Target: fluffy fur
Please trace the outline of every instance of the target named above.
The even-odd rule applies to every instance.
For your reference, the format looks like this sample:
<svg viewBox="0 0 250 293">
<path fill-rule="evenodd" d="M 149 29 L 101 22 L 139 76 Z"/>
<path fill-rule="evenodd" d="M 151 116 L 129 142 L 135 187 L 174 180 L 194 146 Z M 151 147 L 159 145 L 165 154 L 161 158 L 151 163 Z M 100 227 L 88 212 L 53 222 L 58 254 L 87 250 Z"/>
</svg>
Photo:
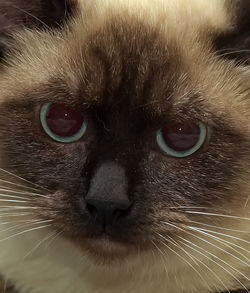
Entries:
<svg viewBox="0 0 250 293">
<path fill-rule="evenodd" d="M 9 199 L 8 206 L 16 206 L 18 197 L 1 197 L 2 214 L 0 220 L 3 226 L 0 243 L 0 272 L 5 279 L 14 284 L 20 293 L 82 293 L 115 293 L 120 292 L 167 293 L 223 292 L 250 288 L 249 251 L 249 208 L 250 144 L 249 107 L 250 70 L 246 64 L 221 56 L 217 50 L 227 47 L 227 37 L 236 29 L 238 20 L 222 0 L 206 1 L 171 1 L 79 0 L 74 2 L 77 8 L 72 18 L 63 29 L 39 31 L 35 30 L 23 31 L 15 36 L 16 44 L 6 57 L 0 73 L 0 106 L 1 168 L 11 171 L 15 176 L 2 170 L 1 179 L 13 182 L 0 181 L 5 188 L 13 188 L 13 184 L 23 185 L 21 191 L 27 202 L 18 202 L 31 214 L 19 215 L 14 212 L 6 212 L 4 198 Z M 112 250 L 111 244 L 87 244 L 77 225 L 77 214 L 67 196 L 76 194 L 74 187 L 78 182 L 78 174 L 88 163 L 87 148 L 58 145 L 48 139 L 36 121 L 37 106 L 48 101 L 65 102 L 84 111 L 94 108 L 109 106 L 102 118 L 107 128 L 114 129 L 115 140 L 124 152 L 125 160 L 117 155 L 115 159 L 127 167 L 137 163 L 146 174 L 140 175 L 129 173 L 128 177 L 138 176 L 143 183 L 136 183 L 134 195 L 142 194 L 136 188 L 141 184 L 144 196 L 137 206 L 146 212 L 138 214 L 138 223 L 133 219 L 121 228 L 129 248 Z M 160 155 L 155 151 L 148 151 L 146 158 L 140 158 L 140 153 L 131 147 L 132 151 L 125 150 L 126 136 L 133 129 L 116 122 L 122 117 L 134 119 L 131 109 L 143 109 L 135 115 L 153 123 L 155 129 L 166 116 L 187 118 L 194 117 L 207 123 L 212 130 L 210 140 L 201 152 L 185 160 L 177 160 Z M 37 224 L 26 226 L 33 231 L 25 233 L 22 225 L 18 230 L 19 221 L 26 221 L 40 219 L 42 228 L 36 231 Z M 203 223 L 199 232 L 186 228 L 196 226 L 195 222 Z M 185 205 L 190 214 L 184 209 L 176 211 L 169 208 Z M 149 123 L 135 120 L 139 124 L 138 129 L 145 128 Z M 31 188 L 38 189 L 41 195 L 26 193 Z M 95 157 L 107 155 L 103 151 L 94 153 Z M 173 223 L 178 226 L 167 227 L 162 222 Z M 167 173 L 171 175 L 167 181 L 161 181 Z M 119 128 L 125 129 L 122 134 L 115 131 Z M 137 236 L 129 235 L 130 228 Z M 166 190 L 159 188 L 164 182 Z M 126 156 L 134 152 L 132 159 Z M 158 237 L 152 236 L 156 230 Z M 20 234 L 12 237 L 13 232 Z M 54 190 L 51 194 L 46 189 Z"/>
</svg>

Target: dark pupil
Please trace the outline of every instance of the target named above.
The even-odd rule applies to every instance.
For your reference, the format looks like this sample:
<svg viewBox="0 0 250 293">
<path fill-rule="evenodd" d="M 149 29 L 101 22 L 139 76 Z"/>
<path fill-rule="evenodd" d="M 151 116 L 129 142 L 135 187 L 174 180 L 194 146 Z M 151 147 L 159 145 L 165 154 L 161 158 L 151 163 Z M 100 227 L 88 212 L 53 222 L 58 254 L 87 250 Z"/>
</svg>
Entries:
<svg viewBox="0 0 250 293">
<path fill-rule="evenodd" d="M 195 146 L 199 139 L 200 134 L 200 130 L 199 126 L 195 123 L 169 123 L 162 129 L 162 133 L 165 141 L 168 146 L 172 149 L 176 151 L 185 151 Z"/>
<path fill-rule="evenodd" d="M 61 104 L 56 104 L 56 103 L 51 105 L 48 111 L 46 118 L 48 127 L 49 127 L 52 132 L 59 136 L 66 137 L 72 136 L 73 135 L 77 133 L 80 129 L 83 123 L 83 119 L 82 115 L 78 112 L 65 105 Z"/>
</svg>

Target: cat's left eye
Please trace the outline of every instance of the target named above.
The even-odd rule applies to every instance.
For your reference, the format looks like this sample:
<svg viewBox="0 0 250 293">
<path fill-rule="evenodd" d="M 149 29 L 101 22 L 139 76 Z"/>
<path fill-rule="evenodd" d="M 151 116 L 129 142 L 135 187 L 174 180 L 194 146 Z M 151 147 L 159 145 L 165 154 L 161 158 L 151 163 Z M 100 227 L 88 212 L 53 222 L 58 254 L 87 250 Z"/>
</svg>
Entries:
<svg viewBox="0 0 250 293">
<path fill-rule="evenodd" d="M 41 124 L 45 132 L 54 140 L 58 142 L 67 143 L 75 142 L 81 139 L 84 134 L 86 130 L 87 126 L 86 120 L 84 118 L 81 113 L 64 104 L 54 103 L 46 103 L 41 107 L 40 114 L 40 118 Z"/>
<path fill-rule="evenodd" d="M 185 122 L 169 122 L 157 132 L 157 142 L 159 146 L 163 152 L 170 156 L 175 157 L 181 158 L 189 156 L 193 154 L 201 148 L 205 141 L 207 136 L 207 127 L 201 122 L 193 122 L 187 121 Z"/>
</svg>

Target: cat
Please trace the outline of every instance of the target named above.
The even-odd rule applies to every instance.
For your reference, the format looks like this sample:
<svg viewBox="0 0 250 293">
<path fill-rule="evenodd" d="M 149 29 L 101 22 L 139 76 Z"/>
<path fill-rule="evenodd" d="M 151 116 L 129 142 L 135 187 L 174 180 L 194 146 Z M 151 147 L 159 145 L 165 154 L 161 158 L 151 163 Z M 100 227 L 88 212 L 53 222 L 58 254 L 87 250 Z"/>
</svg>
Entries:
<svg viewBox="0 0 250 293">
<path fill-rule="evenodd" d="M 0 3 L 0 30 L 1 56 L 0 79 L 0 207 L 0 275 L 20 293 L 141 293 L 250 292 L 249 246 L 250 242 L 249 216 L 250 136 L 249 116 L 250 106 L 250 71 L 249 66 L 250 38 L 249 1 L 195 0 L 78 0 L 65 2 L 60 0 L 12 0 Z"/>
</svg>

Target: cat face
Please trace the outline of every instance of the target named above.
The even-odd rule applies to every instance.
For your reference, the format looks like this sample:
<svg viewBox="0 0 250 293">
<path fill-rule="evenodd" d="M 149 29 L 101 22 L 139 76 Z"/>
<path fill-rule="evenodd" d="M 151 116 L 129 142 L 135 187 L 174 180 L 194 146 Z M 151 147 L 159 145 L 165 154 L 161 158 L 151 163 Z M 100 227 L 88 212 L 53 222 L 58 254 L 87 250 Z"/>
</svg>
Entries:
<svg viewBox="0 0 250 293">
<path fill-rule="evenodd" d="M 140 251 L 153 251 L 157 248 L 172 244 L 180 237 L 190 237 L 204 225 L 221 225 L 232 228 L 242 224 L 234 221 L 235 217 L 241 217 L 247 212 L 249 159 L 250 131 L 248 124 L 248 113 L 249 73 L 246 68 L 224 60 L 214 53 L 215 44 L 226 45 L 226 34 L 221 41 L 215 38 L 222 30 L 221 24 L 205 30 L 194 24 L 187 28 L 185 36 L 178 29 L 173 30 L 177 25 L 170 17 L 158 24 L 162 18 L 161 7 L 153 11 L 158 17 L 151 16 L 146 20 L 125 5 L 119 11 L 109 6 L 91 11 L 88 17 L 78 15 L 67 29 L 53 32 L 26 32 L 17 37 L 17 44 L 7 67 L 3 67 L 0 85 L 2 91 L 0 112 L 1 162 L 2 168 L 30 182 L 29 187 L 39 186 L 40 193 L 28 194 L 28 203 L 21 203 L 25 209 L 25 217 L 47 220 L 51 220 L 51 228 L 61 233 L 97 261 L 119 260 L 136 254 Z M 191 19 L 185 12 L 186 22 Z M 225 217 L 220 216 L 223 209 Z M 34 211 L 28 215 L 33 206 Z"/>
</svg>

